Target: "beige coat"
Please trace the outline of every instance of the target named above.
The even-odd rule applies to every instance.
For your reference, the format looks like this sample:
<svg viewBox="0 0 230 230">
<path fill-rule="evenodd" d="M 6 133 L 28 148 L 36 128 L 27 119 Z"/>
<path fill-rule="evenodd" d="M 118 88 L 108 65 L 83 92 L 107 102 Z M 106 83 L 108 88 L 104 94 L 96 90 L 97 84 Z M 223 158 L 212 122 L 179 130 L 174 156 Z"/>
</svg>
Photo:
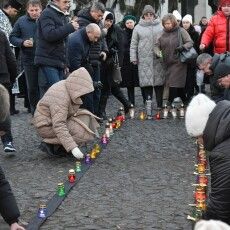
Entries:
<svg viewBox="0 0 230 230">
<path fill-rule="evenodd" d="M 52 144 L 62 144 L 63 146 L 68 152 L 72 150 L 80 144 L 82 144 L 95 138 L 97 130 L 96 130 L 99 126 L 93 114 L 87 110 L 79 108 L 82 103 L 81 96 L 94 91 L 92 79 L 85 68 L 80 68 L 70 74 L 68 78 L 57 83 L 50 87 L 49 89 L 39 102 L 34 116 L 35 122 L 35 126 L 39 134 L 43 139 L 44 142 Z"/>
</svg>

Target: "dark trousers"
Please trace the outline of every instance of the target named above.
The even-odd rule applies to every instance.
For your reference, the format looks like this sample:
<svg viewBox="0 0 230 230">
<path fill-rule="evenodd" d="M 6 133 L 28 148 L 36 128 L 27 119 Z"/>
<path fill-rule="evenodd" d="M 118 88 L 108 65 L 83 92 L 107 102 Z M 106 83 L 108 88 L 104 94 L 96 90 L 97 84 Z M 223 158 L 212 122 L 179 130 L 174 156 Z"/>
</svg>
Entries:
<svg viewBox="0 0 230 230">
<path fill-rule="evenodd" d="M 2 143 L 12 142 L 13 140 L 12 134 L 11 131 L 11 123 L 10 114 L 9 114 L 6 119 L 2 122 L 0 124 L 0 129 L 1 131 L 5 131 L 5 134 L 2 136 L 1 137 Z"/>
<path fill-rule="evenodd" d="M 39 95 L 38 78 L 38 67 L 34 65 L 24 65 L 25 76 L 26 78 L 27 90 L 30 106 L 31 112 L 33 116 L 36 108 L 36 106 L 39 100 Z"/>
<path fill-rule="evenodd" d="M 49 88 L 51 86 L 55 83 L 59 82 L 59 81 L 64 79 L 64 71 L 63 69 L 47 66 L 40 66 L 38 72 L 38 79 L 40 98 L 44 97 L 43 96 Z"/>
<path fill-rule="evenodd" d="M 163 100 L 163 93 L 164 87 L 163 85 L 161 86 L 156 86 L 152 87 L 152 86 L 145 87 L 141 87 L 141 88 L 143 92 L 144 93 L 142 93 L 144 104 L 149 97 L 152 101 L 153 93 L 153 87 L 154 89 L 156 98 L 157 106 L 158 108 L 162 108 Z"/>
<path fill-rule="evenodd" d="M 111 94 L 123 104 L 125 112 L 128 112 L 129 109 L 131 104 L 125 97 L 119 86 L 113 86 L 115 87 L 111 87 Z M 99 115 L 101 115 L 105 113 L 106 106 L 108 97 L 109 97 L 110 91 L 108 88 L 104 88 L 101 90 L 101 94 L 99 106 Z"/>
<path fill-rule="evenodd" d="M 96 87 L 92 93 L 90 93 L 86 94 L 81 97 L 82 98 L 83 104 L 81 107 L 82 108 L 84 108 L 88 110 L 92 113 L 96 115 L 98 115 L 99 111 L 99 104 L 101 92 L 101 90 L 97 88 Z M 93 82 L 97 82 L 100 81 L 100 67 L 99 65 L 97 66 L 93 66 L 93 73 L 91 77 Z"/>
<path fill-rule="evenodd" d="M 133 87 L 127 87 L 127 91 L 128 99 L 134 106 L 135 104 L 135 88 Z"/>
<path fill-rule="evenodd" d="M 196 68 L 192 66 L 187 68 L 187 73 L 186 80 L 185 91 L 187 98 L 187 99 L 189 102 L 194 95 L 194 89 L 196 85 Z"/>
<path fill-rule="evenodd" d="M 180 97 L 184 104 L 187 102 L 185 93 L 184 88 L 182 88 L 170 87 L 169 90 L 169 98 L 168 100 L 171 105 L 172 103 L 174 99 L 174 98 L 179 97 Z"/>
</svg>

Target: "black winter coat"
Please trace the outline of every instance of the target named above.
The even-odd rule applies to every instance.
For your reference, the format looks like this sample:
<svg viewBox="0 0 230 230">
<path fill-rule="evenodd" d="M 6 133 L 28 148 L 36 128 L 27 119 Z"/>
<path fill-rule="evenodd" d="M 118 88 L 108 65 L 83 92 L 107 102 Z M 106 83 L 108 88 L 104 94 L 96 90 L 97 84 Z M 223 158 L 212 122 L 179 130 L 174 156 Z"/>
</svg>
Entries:
<svg viewBox="0 0 230 230">
<path fill-rule="evenodd" d="M 14 82 L 17 75 L 17 68 L 16 59 L 11 49 L 7 38 L 5 34 L 0 29 L 0 83 L 6 85 L 4 84 L 9 84 Z"/>
<path fill-rule="evenodd" d="M 210 83 L 213 90 L 212 91 L 213 94 L 212 97 L 216 102 L 226 99 L 226 100 L 230 100 L 230 95 L 229 91 L 230 89 L 224 89 L 218 85 L 218 79 L 227 75 L 230 74 L 230 53 L 226 53 L 228 54 L 215 54 L 212 60 L 212 63 L 210 68 L 213 70 L 213 77 L 210 78 Z"/>
<path fill-rule="evenodd" d="M 97 66 L 99 63 L 100 65 L 100 54 L 102 51 L 107 52 L 108 50 L 106 42 L 104 38 L 102 37 L 99 41 L 91 45 L 91 47 L 89 53 L 89 60 L 92 65 Z M 87 9 L 82 9 L 82 10 L 78 12 L 77 16 L 78 16 L 77 20 L 79 24 L 80 29 L 83 28 L 84 28 L 91 23 L 93 23 L 97 24 L 102 30 L 103 26 L 101 21 L 99 22 L 95 21 L 95 19 L 91 16 L 90 12 L 90 8 L 85 8 Z"/>
<path fill-rule="evenodd" d="M 20 215 L 19 208 L 18 210 L 17 204 L 8 181 L 6 179 L 1 167 L 0 168 L 0 213 L 6 222 L 10 225 L 16 222 L 18 222 L 18 218 Z"/>
<path fill-rule="evenodd" d="M 108 51 L 108 55 L 106 61 L 102 63 L 101 74 L 101 80 L 103 84 L 106 88 L 111 88 L 114 83 L 111 77 L 112 76 L 112 72 L 113 70 L 115 53 L 117 52 L 119 61 L 119 66 L 121 67 L 123 63 L 124 54 L 123 37 L 123 32 L 121 28 L 117 25 L 113 24 L 108 30 L 106 37 L 105 37 L 109 52 Z"/>
<path fill-rule="evenodd" d="M 230 224 L 230 101 L 220 101 L 216 106 L 210 115 L 203 134 L 204 141 L 204 145 L 207 151 L 210 151 L 209 158 L 211 177 L 211 190 L 209 193 L 209 197 L 207 206 L 207 210 L 204 215 L 204 219 L 217 219 Z"/>
<path fill-rule="evenodd" d="M 124 47 L 123 48 L 124 52 L 124 56 L 123 61 L 121 68 L 122 80 L 121 87 L 135 87 L 139 86 L 138 70 L 138 66 L 131 63 L 130 62 L 130 47 L 132 35 L 133 30 L 126 28 L 123 31 L 123 38 L 124 36 L 123 43 Z"/>
<path fill-rule="evenodd" d="M 52 66 L 52 67 L 64 69 L 67 65 L 66 48 L 67 36 L 71 33 L 75 31 L 75 30 L 71 23 L 68 23 L 67 17 L 64 13 L 59 10 L 55 8 L 54 10 L 50 3 L 42 13 L 38 20 L 37 45 L 35 53 L 35 58 L 34 63 L 38 65 Z"/>
</svg>

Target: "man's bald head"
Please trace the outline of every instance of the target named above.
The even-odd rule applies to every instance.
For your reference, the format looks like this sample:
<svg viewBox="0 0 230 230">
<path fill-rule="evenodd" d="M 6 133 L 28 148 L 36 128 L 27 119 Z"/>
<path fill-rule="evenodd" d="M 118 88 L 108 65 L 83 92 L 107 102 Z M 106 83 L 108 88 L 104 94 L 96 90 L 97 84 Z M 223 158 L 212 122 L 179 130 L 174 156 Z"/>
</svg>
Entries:
<svg viewBox="0 0 230 230">
<path fill-rule="evenodd" d="M 90 23 L 90 24 L 86 26 L 86 32 L 90 41 L 93 42 L 97 42 L 99 39 L 101 35 L 101 31 L 100 27 L 96 24 L 94 23 Z"/>
</svg>

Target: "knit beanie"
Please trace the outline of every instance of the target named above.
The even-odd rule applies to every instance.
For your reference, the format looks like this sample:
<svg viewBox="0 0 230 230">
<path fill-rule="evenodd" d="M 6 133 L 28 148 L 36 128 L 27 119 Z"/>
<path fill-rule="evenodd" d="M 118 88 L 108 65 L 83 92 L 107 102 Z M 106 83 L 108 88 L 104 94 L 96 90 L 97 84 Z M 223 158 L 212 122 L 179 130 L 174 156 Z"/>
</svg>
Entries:
<svg viewBox="0 0 230 230">
<path fill-rule="evenodd" d="M 216 105 L 215 102 L 208 98 L 205 94 L 199 94 L 193 98 L 187 108 L 186 114 L 185 117 L 185 124 L 187 132 L 190 136 L 192 136 L 196 137 L 202 135 L 206 126 L 210 114 Z"/>
<path fill-rule="evenodd" d="M 180 13 L 176 10 L 174 10 L 172 14 L 176 17 L 177 20 L 181 21 L 182 19 L 182 17 Z"/>
<path fill-rule="evenodd" d="M 219 0 L 219 7 L 223 6 L 224 5 L 230 5 L 230 0 Z"/>
<path fill-rule="evenodd" d="M 207 220 L 209 221 L 203 220 L 201 220 L 197 222 L 195 226 L 194 230 L 230 230 L 230 226 L 225 223 L 221 221 L 215 220 Z"/>
<path fill-rule="evenodd" d="M 145 5 L 145 6 L 142 12 L 142 15 L 144 15 L 148 13 L 156 14 L 155 13 L 155 11 L 151 5 Z"/>
<path fill-rule="evenodd" d="M 126 21 L 131 20 L 135 22 L 136 22 L 136 17 L 132 15 L 127 15 L 123 18 L 123 22 L 125 25 Z"/>
<path fill-rule="evenodd" d="M 188 14 L 186 15 L 182 18 L 182 22 L 188 21 L 186 22 L 188 22 L 192 25 L 193 24 L 192 20 L 192 16 Z"/>
<path fill-rule="evenodd" d="M 20 2 L 16 0 L 9 0 L 9 5 L 13 8 L 17 10 L 20 10 L 22 8 L 22 4 Z"/>
</svg>

